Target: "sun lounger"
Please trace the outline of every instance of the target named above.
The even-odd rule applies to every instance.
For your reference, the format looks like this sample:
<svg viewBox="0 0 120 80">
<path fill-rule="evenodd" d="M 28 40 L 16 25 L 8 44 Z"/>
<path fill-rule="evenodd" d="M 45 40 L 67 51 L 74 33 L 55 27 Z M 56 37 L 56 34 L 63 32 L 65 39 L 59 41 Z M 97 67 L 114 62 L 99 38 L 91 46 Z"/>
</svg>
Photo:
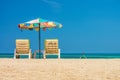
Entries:
<svg viewBox="0 0 120 80">
<path fill-rule="evenodd" d="M 46 55 L 58 55 L 59 60 L 60 58 L 60 50 L 58 46 L 58 39 L 46 39 L 44 43 L 45 48 L 43 52 L 44 60 L 46 57 Z"/>
<path fill-rule="evenodd" d="M 16 39 L 16 49 L 14 51 L 14 58 L 15 60 L 17 56 L 24 55 L 28 55 L 29 56 L 29 60 L 30 59 L 32 55 L 30 47 L 29 40 L 27 39 Z"/>
</svg>

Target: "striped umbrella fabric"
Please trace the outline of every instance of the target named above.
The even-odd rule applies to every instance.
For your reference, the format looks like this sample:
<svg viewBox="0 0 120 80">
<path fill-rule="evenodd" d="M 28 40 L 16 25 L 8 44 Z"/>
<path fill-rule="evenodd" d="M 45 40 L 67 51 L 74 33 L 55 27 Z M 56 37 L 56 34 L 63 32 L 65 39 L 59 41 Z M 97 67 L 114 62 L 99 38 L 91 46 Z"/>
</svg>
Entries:
<svg viewBox="0 0 120 80">
<path fill-rule="evenodd" d="M 44 30 L 46 30 L 48 28 L 52 29 L 53 28 L 61 28 L 62 26 L 63 25 L 57 22 L 51 21 L 50 21 L 39 18 L 35 19 L 24 23 L 19 24 L 18 27 L 22 30 L 26 29 L 28 30 L 32 30 L 36 29 L 34 30 L 39 31 L 40 28 Z"/>
</svg>

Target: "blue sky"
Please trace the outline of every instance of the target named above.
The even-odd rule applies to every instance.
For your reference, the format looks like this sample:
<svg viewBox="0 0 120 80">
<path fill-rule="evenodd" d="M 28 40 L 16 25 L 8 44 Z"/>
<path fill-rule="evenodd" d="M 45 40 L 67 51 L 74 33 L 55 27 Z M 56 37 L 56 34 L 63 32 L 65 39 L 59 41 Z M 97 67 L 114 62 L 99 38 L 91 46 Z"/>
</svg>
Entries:
<svg viewBox="0 0 120 80">
<path fill-rule="evenodd" d="M 38 32 L 34 31 L 20 31 L 17 25 L 20 23 L 28 21 L 34 19 L 39 18 L 37 17 L 49 20 L 56 21 L 63 24 L 63 28 L 59 29 L 55 29 L 51 30 L 41 31 L 41 36 L 42 50 L 43 48 L 44 44 L 44 39 L 49 38 L 58 38 L 59 40 L 59 47 L 61 48 L 61 52 L 64 53 L 74 53 L 72 52 L 79 53 L 83 52 L 90 53 L 120 53 L 120 1 L 118 0 L 0 0 L 0 11 L 1 9 L 0 16 L 0 53 L 9 53 L 7 52 L 13 53 L 15 48 L 15 40 L 21 38 L 26 39 L 24 38 L 30 39 L 31 48 L 34 53 L 34 50 L 38 49 Z"/>
</svg>

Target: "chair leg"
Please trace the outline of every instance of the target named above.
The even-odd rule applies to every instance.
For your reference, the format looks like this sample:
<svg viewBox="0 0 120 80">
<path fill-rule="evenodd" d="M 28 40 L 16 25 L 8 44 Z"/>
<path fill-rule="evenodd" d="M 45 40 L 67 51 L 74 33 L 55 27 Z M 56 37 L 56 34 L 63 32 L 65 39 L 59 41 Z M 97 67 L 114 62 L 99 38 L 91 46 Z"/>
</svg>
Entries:
<svg viewBox="0 0 120 80">
<path fill-rule="evenodd" d="M 44 55 L 44 59 L 46 59 L 46 56 L 44 52 L 43 57 Z"/>
<path fill-rule="evenodd" d="M 28 54 L 30 60 L 32 57 L 31 48 L 29 51 L 29 56 Z"/>
<path fill-rule="evenodd" d="M 16 59 L 16 54 L 14 54 L 14 59 Z"/>
<path fill-rule="evenodd" d="M 20 55 L 17 55 L 16 50 L 15 48 L 14 53 L 14 59 L 20 58 Z"/>
<path fill-rule="evenodd" d="M 59 48 L 58 59 L 60 59 L 60 50 Z"/>
<path fill-rule="evenodd" d="M 16 59 L 16 48 L 14 51 L 14 59 Z"/>
<path fill-rule="evenodd" d="M 31 59 L 31 53 L 29 53 L 29 59 Z"/>
<path fill-rule="evenodd" d="M 46 59 L 45 50 L 44 50 L 43 54 L 43 58 Z"/>
</svg>

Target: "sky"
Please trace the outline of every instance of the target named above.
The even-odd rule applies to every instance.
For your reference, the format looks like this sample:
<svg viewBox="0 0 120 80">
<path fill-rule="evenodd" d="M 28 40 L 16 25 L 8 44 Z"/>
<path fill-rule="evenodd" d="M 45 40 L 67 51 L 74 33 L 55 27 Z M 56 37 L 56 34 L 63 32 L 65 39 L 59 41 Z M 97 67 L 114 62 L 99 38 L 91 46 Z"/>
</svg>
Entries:
<svg viewBox="0 0 120 80">
<path fill-rule="evenodd" d="M 61 49 L 61 53 L 83 53 L 81 52 L 90 53 L 120 53 L 120 1 L 118 0 L 0 0 L 0 49 L 0 53 L 14 53 L 15 45 L 15 40 L 18 39 L 29 39 L 32 51 L 33 52 L 38 49 L 38 32 L 25 30 L 21 32 L 19 28 L 18 29 L 18 24 L 21 23 L 25 22 L 38 18 L 40 18 L 61 23 L 63 27 L 59 29 L 60 28 L 45 31 L 41 30 L 41 37 L 40 35 L 41 41 L 41 49 L 44 49 L 44 41 L 45 39 L 56 38 L 59 40 L 59 48 Z"/>
</svg>

